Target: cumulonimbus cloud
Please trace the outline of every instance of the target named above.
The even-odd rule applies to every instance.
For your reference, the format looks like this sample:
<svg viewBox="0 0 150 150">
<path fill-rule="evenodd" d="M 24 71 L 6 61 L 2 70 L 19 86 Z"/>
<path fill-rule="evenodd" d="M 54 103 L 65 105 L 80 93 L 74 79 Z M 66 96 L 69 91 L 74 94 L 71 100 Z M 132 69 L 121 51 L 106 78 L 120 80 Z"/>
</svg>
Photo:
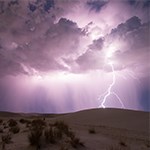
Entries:
<svg viewBox="0 0 150 150">
<path fill-rule="evenodd" d="M 131 94 L 136 92 L 137 79 L 127 76 L 129 79 L 125 87 L 124 82 L 120 76 L 126 75 L 127 71 L 131 71 L 137 76 L 139 80 L 145 80 L 144 85 L 149 79 L 149 71 L 150 67 L 148 61 L 150 52 L 149 49 L 149 17 L 148 19 L 149 4 L 147 0 L 129 0 L 125 1 L 107 0 L 64 0 L 11 0 L 0 0 L 0 32 L 0 95 L 1 109 L 17 110 L 15 109 L 30 111 L 47 111 L 52 110 L 53 112 L 71 110 L 78 110 L 82 108 L 96 107 L 98 103 L 97 101 L 97 95 L 103 92 L 112 80 L 110 62 L 113 62 L 115 71 L 120 75 L 117 81 L 123 83 L 113 88 L 120 91 L 127 101 L 125 104 L 131 108 L 137 108 L 137 96 Z M 131 88 L 134 90 L 126 91 Z M 130 88 L 129 87 L 128 83 L 130 83 Z"/>
</svg>

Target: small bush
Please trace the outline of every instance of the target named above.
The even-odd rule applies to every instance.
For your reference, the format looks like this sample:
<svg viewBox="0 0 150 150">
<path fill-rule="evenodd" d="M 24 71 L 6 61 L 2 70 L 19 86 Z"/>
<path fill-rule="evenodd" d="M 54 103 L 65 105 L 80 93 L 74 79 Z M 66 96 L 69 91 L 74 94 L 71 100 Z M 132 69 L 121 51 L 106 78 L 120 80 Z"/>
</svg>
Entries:
<svg viewBox="0 0 150 150">
<path fill-rule="evenodd" d="M 20 119 L 19 122 L 23 124 L 26 123 L 25 119 Z"/>
<path fill-rule="evenodd" d="M 28 136 L 29 141 L 31 145 L 36 146 L 37 149 L 41 147 L 41 138 L 43 133 L 44 125 L 45 127 L 45 122 L 43 120 L 39 119 L 36 119 L 32 121 L 31 124 L 27 124 L 25 125 L 29 125 L 30 133 Z"/>
<path fill-rule="evenodd" d="M 31 131 L 30 132 L 28 136 L 28 138 L 30 145 L 35 146 L 37 147 L 35 148 L 39 149 L 41 146 L 41 138 L 43 130 L 41 129 L 35 128 L 37 129 L 35 129 Z"/>
<path fill-rule="evenodd" d="M 8 128 L 8 124 L 7 126 L 6 122 L 2 122 L 4 123 L 2 124 L 4 129 Z"/>
<path fill-rule="evenodd" d="M 62 138 L 63 134 L 64 134 L 70 139 L 69 142 L 73 148 L 77 148 L 81 146 L 85 146 L 84 145 L 80 140 L 80 139 L 75 136 L 75 133 L 70 130 L 68 125 L 62 121 L 56 121 L 54 124 L 54 125 L 58 130 L 56 131 L 60 134 L 60 138 Z"/>
<path fill-rule="evenodd" d="M 6 125 L 4 125 L 4 129 L 10 128 Z"/>
<path fill-rule="evenodd" d="M 62 121 L 56 121 L 54 124 L 54 126 L 60 130 L 67 135 L 69 131 L 69 126 L 65 123 Z"/>
<path fill-rule="evenodd" d="M 19 133 L 20 129 L 19 126 L 14 126 L 10 128 L 9 131 L 15 134 L 18 133 Z"/>
<path fill-rule="evenodd" d="M 119 145 L 125 147 L 127 147 L 127 144 L 122 140 L 120 140 Z"/>
<path fill-rule="evenodd" d="M 78 148 L 80 146 L 84 147 L 84 145 L 80 140 L 79 138 L 75 137 L 73 138 L 71 138 L 70 143 L 73 148 Z"/>
<path fill-rule="evenodd" d="M 16 120 L 12 119 L 11 118 L 8 122 L 9 127 L 12 127 L 17 125 L 18 124 Z"/>
<path fill-rule="evenodd" d="M 70 130 L 67 134 L 68 137 L 72 139 L 75 138 L 75 133 L 71 131 Z"/>
<path fill-rule="evenodd" d="M 51 143 L 52 144 L 56 143 L 56 137 L 54 131 L 52 127 L 48 128 L 50 129 L 45 130 L 44 135 L 45 135 L 45 139 L 46 143 Z"/>
<path fill-rule="evenodd" d="M 3 122 L 2 118 L 1 120 L 0 118 L 0 124 L 4 123 Z"/>
<path fill-rule="evenodd" d="M 11 141 L 12 137 L 10 133 L 8 133 L 1 136 L 2 143 L 3 142 L 7 144 L 11 143 Z"/>
<path fill-rule="evenodd" d="M 56 128 L 52 129 L 54 130 L 53 133 L 54 131 L 54 136 L 58 139 L 60 140 L 61 138 L 62 140 L 63 134 L 62 130 L 60 130 Z"/>
<path fill-rule="evenodd" d="M 44 128 L 42 127 L 46 126 L 46 124 L 44 120 L 40 119 L 36 119 L 31 122 L 31 126 L 34 128 L 38 128 L 36 127 L 40 128 Z"/>
<path fill-rule="evenodd" d="M 32 122 L 30 120 L 24 119 L 20 119 L 19 122 L 23 124 L 30 124 Z"/>
<path fill-rule="evenodd" d="M 11 134 L 7 133 L 7 134 L 1 136 L 2 145 L 2 149 L 4 150 L 5 149 L 5 145 L 11 143 L 11 138 L 12 140 Z"/>
<path fill-rule="evenodd" d="M 94 128 L 91 128 L 87 131 L 91 134 L 95 134 L 96 132 Z"/>
<path fill-rule="evenodd" d="M 30 123 L 26 123 L 26 128 L 31 128 L 31 124 Z"/>
<path fill-rule="evenodd" d="M 150 148 L 150 141 L 146 141 L 145 144 L 147 148 Z"/>
<path fill-rule="evenodd" d="M 3 129 L 1 127 L 0 129 L 0 133 L 3 133 Z"/>
</svg>

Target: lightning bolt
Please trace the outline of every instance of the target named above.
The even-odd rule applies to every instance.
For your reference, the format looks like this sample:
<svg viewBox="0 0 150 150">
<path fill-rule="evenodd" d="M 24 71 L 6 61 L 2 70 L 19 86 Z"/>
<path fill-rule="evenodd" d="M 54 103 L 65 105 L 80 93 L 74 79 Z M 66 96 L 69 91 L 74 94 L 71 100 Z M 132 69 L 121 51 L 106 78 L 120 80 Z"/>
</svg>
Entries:
<svg viewBox="0 0 150 150">
<path fill-rule="evenodd" d="M 98 101 L 101 101 L 102 99 L 102 102 L 99 107 L 99 108 L 103 107 L 101 108 L 105 108 L 105 105 L 104 105 L 106 101 L 110 95 L 114 95 L 118 100 L 120 103 L 122 108 L 126 108 L 125 107 L 119 96 L 113 91 L 112 90 L 112 89 L 116 82 L 116 76 L 114 68 L 113 63 L 109 63 L 111 67 L 112 71 L 112 82 L 109 86 L 107 90 L 101 95 L 98 97 Z"/>
</svg>

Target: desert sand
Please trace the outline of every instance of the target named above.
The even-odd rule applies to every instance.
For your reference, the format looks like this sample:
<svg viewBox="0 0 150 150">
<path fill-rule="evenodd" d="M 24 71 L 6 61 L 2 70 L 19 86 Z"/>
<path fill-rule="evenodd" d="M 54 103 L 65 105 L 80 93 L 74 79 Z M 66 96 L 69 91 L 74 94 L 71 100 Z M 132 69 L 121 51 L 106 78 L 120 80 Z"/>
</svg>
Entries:
<svg viewBox="0 0 150 150">
<path fill-rule="evenodd" d="M 0 112 L 0 119 L 0 149 L 13 150 L 32 150 L 36 149 L 45 150 L 72 150 L 76 149 L 83 150 L 150 150 L 150 130 L 149 126 L 150 120 L 149 112 L 133 111 L 129 110 L 117 109 L 92 109 L 90 110 L 85 110 L 73 113 L 63 114 L 28 114 L 18 113 Z M 69 131 L 74 133 L 75 137 L 76 137 L 82 142 L 77 142 L 75 146 L 71 145 L 70 143 L 71 137 L 64 133 L 60 139 L 56 139 L 56 143 L 45 143 L 44 138 L 44 130 L 51 127 L 55 127 L 56 120 L 57 122 L 61 121 L 69 127 Z M 33 130 L 32 125 L 33 120 L 37 119 L 41 119 L 45 124 L 43 128 L 41 140 L 41 145 L 37 147 L 29 142 L 29 133 Z M 14 133 L 9 129 L 13 127 L 11 127 L 9 123 L 11 118 L 16 121 L 19 128 L 18 132 Z M 1 137 L 8 134 L 11 134 L 11 138 L 9 143 L 4 144 Z M 27 123 L 22 121 L 27 120 Z"/>
</svg>

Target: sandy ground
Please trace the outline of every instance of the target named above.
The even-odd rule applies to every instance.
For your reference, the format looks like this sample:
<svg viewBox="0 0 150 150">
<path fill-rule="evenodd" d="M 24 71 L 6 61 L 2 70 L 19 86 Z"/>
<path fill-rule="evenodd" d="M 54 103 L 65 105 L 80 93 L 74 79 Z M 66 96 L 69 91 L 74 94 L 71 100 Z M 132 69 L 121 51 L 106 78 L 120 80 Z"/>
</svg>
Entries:
<svg viewBox="0 0 150 150">
<path fill-rule="evenodd" d="M 75 149 L 84 150 L 150 150 L 150 117 L 148 112 L 132 111 L 128 110 L 114 109 L 95 109 L 91 110 L 86 110 L 74 113 L 71 113 L 63 115 L 54 115 L 25 114 L 18 114 L 2 112 L 0 114 L 0 119 L 3 120 L 0 124 L 0 130 L 1 128 L 0 137 L 8 132 L 9 132 L 8 120 L 12 119 L 16 120 L 20 129 L 19 133 L 15 134 L 11 133 L 12 136 L 11 143 L 5 145 L 5 150 L 32 150 L 37 149 L 29 144 L 28 135 L 30 131 L 29 127 L 26 126 L 28 125 L 20 123 L 20 119 L 26 119 L 31 121 L 35 119 L 40 118 L 46 122 L 45 128 L 54 122 L 62 120 L 69 126 L 70 130 L 74 132 L 77 138 L 78 137 L 83 144 L 84 142 L 84 146 L 80 146 L 80 145 L 75 148 L 68 144 L 65 138 L 61 140 L 54 144 L 43 144 L 40 149 L 43 150 L 71 150 Z M 2 142 L 0 143 L 0 149 L 2 149 Z M 95 132 L 94 133 L 90 133 L 91 130 Z"/>
</svg>

